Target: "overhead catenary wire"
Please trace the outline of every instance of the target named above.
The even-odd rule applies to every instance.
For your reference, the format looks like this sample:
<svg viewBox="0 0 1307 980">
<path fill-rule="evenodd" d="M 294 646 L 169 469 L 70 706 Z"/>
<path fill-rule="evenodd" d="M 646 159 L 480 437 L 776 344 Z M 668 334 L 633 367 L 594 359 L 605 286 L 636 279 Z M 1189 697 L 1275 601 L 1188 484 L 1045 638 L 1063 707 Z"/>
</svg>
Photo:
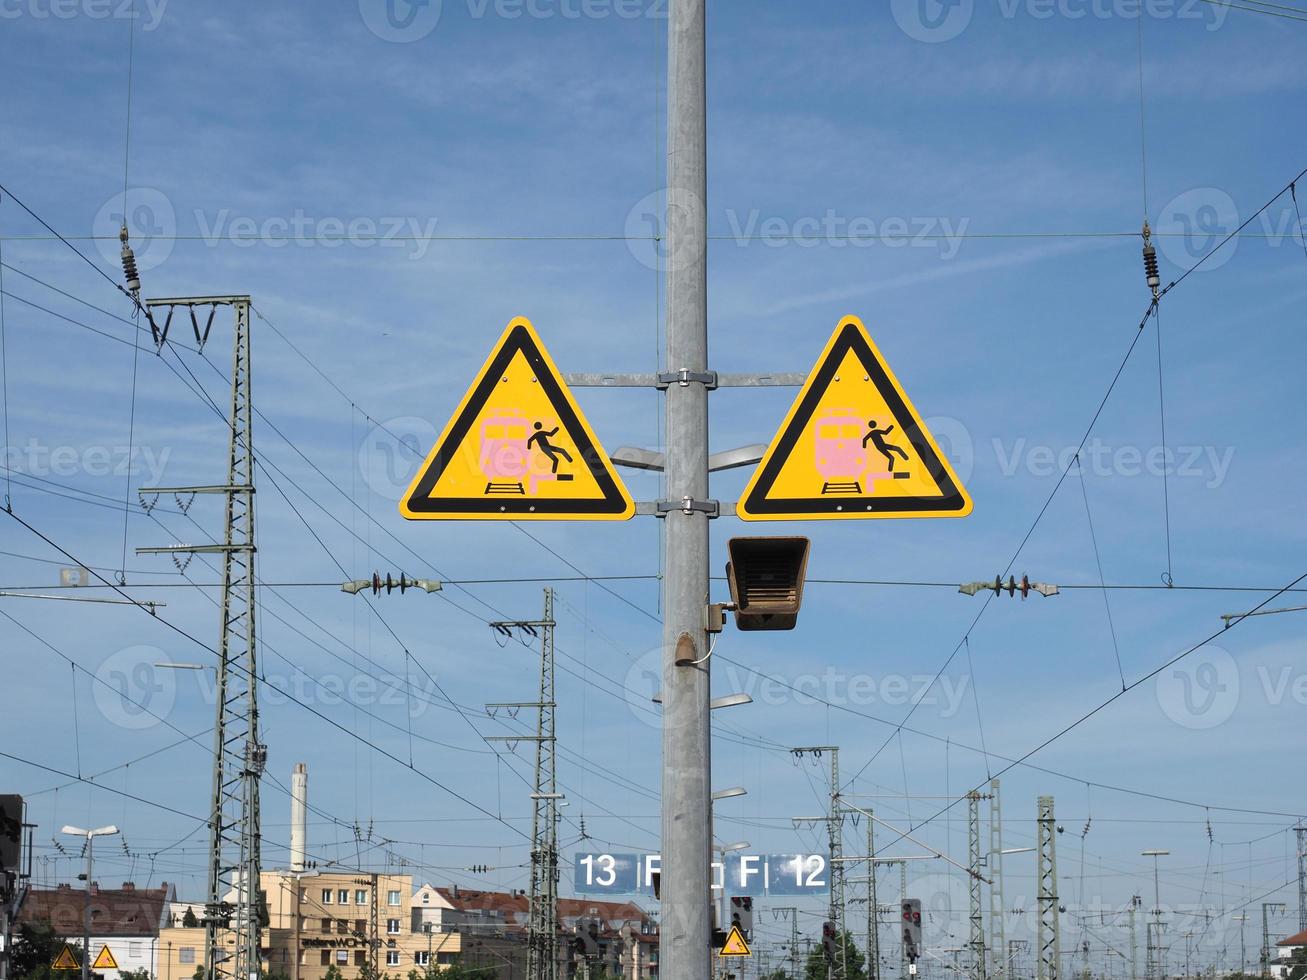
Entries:
<svg viewBox="0 0 1307 980">
<path fill-rule="evenodd" d="M 411 766 L 388 750 L 365 738 L 291 693 L 265 679 L 252 677 L 312 714 L 348 736 L 366 745 L 376 752 L 385 756 L 447 794 L 498 822 L 496 815 L 443 783 L 421 769 Z M 164 617 L 154 614 L 133 600 L 148 615 L 169 629 L 213 655 L 219 656 L 210 646 Z M 71 561 L 77 564 L 77 558 L 19 515 L 9 511 L 8 516 L 51 547 L 65 555 Z M 133 598 L 118 586 L 116 590 L 125 599 Z M 527 836 L 518 829 L 509 827 L 520 836 Z"/>
<path fill-rule="evenodd" d="M 1162 299 L 1219 252 L 1244 229 L 1294 186 L 1295 182 L 1307 174 L 1306 167 L 1273 195 L 1238 227 L 1226 235 L 1155 296 L 1133 334 L 1132 339 L 1090 421 L 1076 447 L 1075 453 L 1062 470 L 1055 484 L 1001 574 L 1008 574 L 1048 510 L 1074 463 L 1078 463 L 1079 455 L 1097 423 L 1131 358 L 1151 314 L 1155 312 Z M 964 633 L 964 640 L 975 628 L 998 593 L 988 593 L 980 609 Z M 891 734 L 845 785 L 849 786 L 876 760 L 892 738 Z M 936 673 L 930 686 L 937 682 L 962 648 L 962 641 L 958 642 Z M 919 698 L 910 706 L 903 719 L 903 723 L 910 719 L 920 702 Z"/>
<path fill-rule="evenodd" d="M 1113 618 L 1108 590 L 1104 580 L 1102 561 L 1088 498 L 1083 468 L 1077 456 L 1076 463 L 1090 537 L 1100 581 L 1100 588 L 1104 604 L 1105 612 L 1120 682 L 1124 690 L 1126 684 L 1118 640 Z"/>
</svg>

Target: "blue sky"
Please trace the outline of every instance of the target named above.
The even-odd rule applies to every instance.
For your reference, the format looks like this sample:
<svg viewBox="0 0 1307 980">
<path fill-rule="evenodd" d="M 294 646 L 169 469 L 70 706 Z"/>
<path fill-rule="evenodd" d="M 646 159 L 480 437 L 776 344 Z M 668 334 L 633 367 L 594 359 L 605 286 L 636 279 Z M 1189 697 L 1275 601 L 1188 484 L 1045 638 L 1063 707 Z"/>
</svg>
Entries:
<svg viewBox="0 0 1307 980">
<path fill-rule="evenodd" d="M 644 673 L 658 645 L 659 526 L 649 517 L 622 524 L 409 524 L 394 503 L 415 462 L 393 435 L 426 448 L 510 318 L 530 316 L 564 371 L 651 371 L 659 366 L 662 306 L 656 243 L 664 169 L 665 10 L 655 2 L 462 0 L 389 11 L 371 0 L 281 6 L 137 1 L 128 206 L 147 296 L 247 292 L 255 298 L 255 389 L 260 421 L 259 573 L 267 583 L 322 583 L 378 569 L 457 580 L 558 578 L 560 778 L 569 793 L 563 850 L 656 850 L 660 742 Z M 843 314 L 857 313 L 950 453 L 976 503 L 967 520 L 775 525 L 812 536 L 812 578 L 953 583 L 989 578 L 1007 565 L 1056 483 L 1133 339 L 1148 301 L 1136 237 L 1145 213 L 1158 231 L 1164 281 L 1170 282 L 1304 170 L 1302 24 L 1201 2 L 1108 2 L 801 4 L 716 4 L 709 12 L 711 364 L 720 371 L 806 371 Z M 749 796 L 720 805 L 718 837 L 773 853 L 815 846 L 789 819 L 818 810 L 827 777 L 782 751 L 789 745 L 839 744 L 851 791 L 901 827 L 925 819 L 954 797 L 1221 627 L 1220 614 L 1251 608 L 1269 591 L 1110 591 L 1118 661 L 1100 590 L 985 603 L 949 588 L 812 583 L 795 633 L 722 635 L 713 686 L 756 697 L 720 717 L 713 784 L 748 786 Z M 505 820 L 499 824 L 271 691 L 263 704 L 271 773 L 284 784 L 295 761 L 307 761 L 315 807 L 310 847 L 325 858 L 384 865 L 383 837 L 420 879 L 524 887 L 527 749 L 496 759 L 480 737 L 514 730 L 476 708 L 533 697 L 533 653 L 497 643 L 483 620 L 535 616 L 543 582 L 447 586 L 444 596 L 354 600 L 325 585 L 265 589 L 260 627 L 265 672 L 341 725 L 394 754 L 415 766 Z M 1235 907 L 1293 877 L 1292 815 L 1305 809 L 1291 733 L 1306 699 L 1298 617 L 1247 620 L 1044 749 L 1002 778 L 1009 847 L 1033 840 L 1036 795 L 1054 793 L 1062 824 L 1062 893 L 1117 906 L 1150 887 L 1141 848 L 1166 847 L 1164 903 Z M 231 329 L 219 319 L 206 354 L 133 352 L 129 305 L 96 272 L 6 198 L 2 203 L 10 492 L 16 513 L 105 575 L 123 567 L 123 459 L 133 447 L 131 485 L 216 483 L 226 454 L 219 420 L 170 368 L 184 362 L 222 405 Z M 1281 587 L 1303 573 L 1301 355 L 1307 260 L 1287 193 L 1162 303 L 1171 573 L 1177 585 Z M 123 175 L 129 24 L 123 2 L 0 1 L 0 120 L 0 181 L 114 278 Z M 136 715 L 103 684 L 122 676 L 185 734 L 206 732 L 213 710 L 195 676 L 149 673 L 152 661 L 213 658 L 135 609 L 3 599 L 7 751 L 67 772 L 98 773 L 180 740 L 169 726 Z M 1149 322 L 1088 440 L 1083 474 L 1066 477 L 1012 568 L 1063 586 L 1099 581 L 1086 498 L 1106 582 L 1158 586 L 1167 570 L 1155 324 Z M 103 876 L 168 879 L 199 896 L 203 832 L 149 860 L 197 827 L 186 818 L 2 760 L 0 784 L 29 795 L 47 880 L 76 874 L 50 841 L 62 822 L 118 822 L 134 855 L 104 858 Z M 134 596 L 168 602 L 160 616 L 213 645 L 218 613 L 164 558 L 135 558 L 130 549 L 221 533 L 218 508 L 202 500 L 188 514 L 129 515 L 127 575 Z M 206 806 L 205 735 L 102 777 L 103 784 L 195 815 Z M 582 390 L 577 395 L 605 446 L 659 446 L 661 405 L 654 393 Z M 711 399 L 714 450 L 767 440 L 786 411 L 791 391 L 721 391 Z M 53 586 L 64 559 L 7 518 L 0 561 L 5 586 Z M 936 908 L 935 947 L 964 937 L 964 881 L 940 863 L 913 867 L 914 887 Z M 965 817 L 959 807 L 916 833 L 954 858 L 965 855 Z M 286 794 L 266 785 L 268 863 L 284 861 Z M 1008 905 L 1034 907 L 1030 857 L 1009 861 Z M 719 568 L 728 536 L 755 531 L 725 518 L 713 527 Z M 1208 958 L 1237 936 L 1223 919 L 1202 940 Z M 714 495 L 735 500 L 748 473 L 715 476 Z M 1139 50 L 1143 51 L 1147 191 L 1141 169 Z M 637 500 L 659 495 L 656 477 L 626 476 Z M 1097 955 L 1124 932 L 1110 925 L 1089 936 Z M 764 686 L 756 670 L 832 703 Z M 441 690 L 409 666 L 392 629 Z"/>
</svg>

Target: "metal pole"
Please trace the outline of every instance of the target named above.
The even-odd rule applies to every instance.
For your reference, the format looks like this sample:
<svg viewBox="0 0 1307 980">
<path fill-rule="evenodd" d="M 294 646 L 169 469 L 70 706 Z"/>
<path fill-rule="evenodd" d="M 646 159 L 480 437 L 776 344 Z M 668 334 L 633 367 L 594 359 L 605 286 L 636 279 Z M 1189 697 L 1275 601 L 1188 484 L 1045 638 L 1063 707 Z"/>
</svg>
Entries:
<svg viewBox="0 0 1307 980">
<path fill-rule="evenodd" d="M 969 885 L 969 914 L 970 922 L 969 943 L 971 950 L 973 967 L 972 974 L 978 980 L 985 980 L 986 974 L 984 929 L 981 891 L 982 887 L 980 833 L 980 807 L 981 794 L 974 790 L 968 793 L 968 832 L 970 880 Z"/>
<path fill-rule="evenodd" d="M 1137 945 L 1136 916 L 1137 911 L 1142 902 L 1139 896 L 1132 896 L 1129 911 L 1131 955 L 1130 980 L 1138 980 Z"/>
<path fill-rule="evenodd" d="M 868 902 L 867 917 L 867 977 L 871 980 L 879 980 L 879 941 L 878 924 L 879 920 L 874 837 L 874 820 L 868 814 L 867 825 Z"/>
<path fill-rule="evenodd" d="M 1003 891 L 1003 841 L 999 778 L 994 778 L 990 780 L 989 867 L 991 882 L 989 894 L 990 903 L 989 950 L 992 966 L 990 973 L 992 980 L 1006 980 L 1008 967 L 1004 957 L 1007 948 L 1005 918 L 1005 903 Z"/>
<path fill-rule="evenodd" d="M 1299 931 L 1307 931 L 1307 826 L 1300 825 L 1295 828 L 1297 847 L 1299 907 Z"/>
<path fill-rule="evenodd" d="M 1037 980 L 1059 980 L 1061 968 L 1061 954 L 1056 857 L 1056 824 L 1054 812 L 1054 797 L 1042 796 L 1038 798 L 1038 881 Z"/>
<path fill-rule="evenodd" d="M 909 973 L 906 943 L 903 942 L 903 931 L 902 924 L 900 920 L 898 930 L 900 937 L 900 980 L 907 980 Z M 900 873 L 900 902 L 907 900 L 907 861 L 899 861 Z"/>
<path fill-rule="evenodd" d="M 668 386 L 665 403 L 667 496 L 677 507 L 665 515 L 664 632 L 663 684 L 662 915 L 660 934 L 660 974 L 667 980 L 701 980 L 710 974 L 710 862 L 709 802 L 710 752 L 708 639 L 704 623 L 709 587 L 708 443 L 707 364 L 705 0 L 671 0 L 668 34 L 667 236 L 665 369 L 686 379 Z"/>
<path fill-rule="evenodd" d="M 91 901 L 93 874 L 93 848 L 94 834 L 88 832 L 86 841 L 87 845 L 87 855 L 85 897 L 83 931 L 83 944 L 81 968 L 81 974 L 82 980 L 89 980 L 90 960 L 89 954 L 92 912 Z"/>
</svg>

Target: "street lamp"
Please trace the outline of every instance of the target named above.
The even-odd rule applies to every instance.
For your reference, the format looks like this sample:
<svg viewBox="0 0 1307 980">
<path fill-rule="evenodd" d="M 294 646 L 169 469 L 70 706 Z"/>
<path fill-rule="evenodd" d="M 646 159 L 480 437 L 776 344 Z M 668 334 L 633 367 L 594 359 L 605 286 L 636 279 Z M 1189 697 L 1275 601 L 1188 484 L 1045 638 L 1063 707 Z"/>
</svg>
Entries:
<svg viewBox="0 0 1307 980">
<path fill-rule="evenodd" d="M 86 843 L 86 871 L 85 900 L 83 931 L 83 945 L 81 969 L 82 980 L 89 980 L 90 959 L 91 905 L 91 895 L 93 868 L 93 842 L 96 837 L 119 834 L 118 828 L 113 825 L 87 830 L 67 825 L 62 828 L 61 832 L 71 836 L 83 838 Z"/>
</svg>

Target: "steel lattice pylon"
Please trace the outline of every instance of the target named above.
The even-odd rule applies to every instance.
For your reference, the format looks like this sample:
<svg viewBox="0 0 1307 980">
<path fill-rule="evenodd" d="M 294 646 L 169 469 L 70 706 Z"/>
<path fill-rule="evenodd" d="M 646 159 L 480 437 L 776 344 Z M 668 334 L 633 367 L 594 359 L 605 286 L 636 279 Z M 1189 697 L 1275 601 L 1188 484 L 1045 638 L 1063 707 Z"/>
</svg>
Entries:
<svg viewBox="0 0 1307 980">
<path fill-rule="evenodd" d="M 1061 959 L 1060 926 L 1057 885 L 1056 848 L 1056 827 L 1054 813 L 1054 797 L 1041 795 L 1038 800 L 1038 899 L 1037 972 L 1038 980 L 1059 980 Z"/>
<path fill-rule="evenodd" d="M 989 869 L 991 881 L 989 893 L 989 928 L 990 980 L 1005 980 L 1009 970 L 1007 959 L 1007 949 L 1003 887 L 1003 841 L 999 778 L 992 778 L 990 783 L 989 842 Z"/>
<path fill-rule="evenodd" d="M 1298 887 L 1299 903 L 1299 931 L 1307 931 L 1307 826 L 1300 825 L 1295 828 L 1297 847 Z"/>
<path fill-rule="evenodd" d="M 503 634 L 511 635 L 514 629 L 524 630 L 541 638 L 539 697 L 537 701 L 489 704 L 486 710 L 506 709 L 513 712 L 525 707 L 537 707 L 537 727 L 535 736 L 494 736 L 488 740 L 509 742 L 532 741 L 536 746 L 534 779 L 532 796 L 533 808 L 527 963 L 527 980 L 555 980 L 558 971 L 557 924 L 558 852 L 557 847 L 558 795 L 556 784 L 554 632 L 554 592 L 547 587 L 544 591 L 544 616 L 539 620 L 491 622 L 490 627 Z"/>
<path fill-rule="evenodd" d="M 830 980 L 844 980 L 847 975 L 847 937 L 845 931 L 845 868 L 841 859 L 843 810 L 840 800 L 839 748 L 835 746 L 807 746 L 791 749 L 792 754 L 800 758 L 809 753 L 818 758 L 829 752 L 831 760 L 831 779 L 830 812 L 826 820 L 828 826 L 830 890 L 829 919 L 834 925 L 839 948 L 836 958 L 829 971 Z"/>
<path fill-rule="evenodd" d="M 971 873 L 969 877 L 969 944 L 971 948 L 973 969 L 971 974 L 978 980 L 985 980 L 986 973 L 984 928 L 982 905 L 981 845 L 980 816 L 980 802 L 983 797 L 979 792 L 973 790 L 967 794 L 968 806 L 968 824 L 969 866 Z"/>
<path fill-rule="evenodd" d="M 261 849 L 259 780 L 266 765 L 266 747 L 259 741 L 255 607 L 255 519 L 250 356 L 250 298 L 242 295 L 149 300 L 145 305 L 150 312 L 166 307 L 169 324 L 176 309 L 186 310 L 195 328 L 197 342 L 203 344 L 195 310 L 208 307 L 210 324 L 217 307 L 232 307 L 235 321 L 231 385 L 230 424 L 227 483 L 222 486 L 141 488 L 142 504 L 150 510 L 160 493 L 173 493 L 180 500 L 198 493 L 225 496 L 225 528 L 223 544 L 137 549 L 137 553 L 216 553 L 222 556 L 222 587 L 219 654 L 217 669 L 214 765 L 210 817 L 210 844 L 204 924 L 206 934 L 204 972 L 207 980 L 258 980 L 262 968 L 261 941 L 263 906 L 260 894 Z"/>
<path fill-rule="evenodd" d="M 541 656 L 533 818 L 528 965 L 527 980 L 553 980 L 557 970 L 556 910 L 558 877 L 555 730 L 555 707 L 553 590 L 545 589 L 541 639 Z"/>
</svg>

